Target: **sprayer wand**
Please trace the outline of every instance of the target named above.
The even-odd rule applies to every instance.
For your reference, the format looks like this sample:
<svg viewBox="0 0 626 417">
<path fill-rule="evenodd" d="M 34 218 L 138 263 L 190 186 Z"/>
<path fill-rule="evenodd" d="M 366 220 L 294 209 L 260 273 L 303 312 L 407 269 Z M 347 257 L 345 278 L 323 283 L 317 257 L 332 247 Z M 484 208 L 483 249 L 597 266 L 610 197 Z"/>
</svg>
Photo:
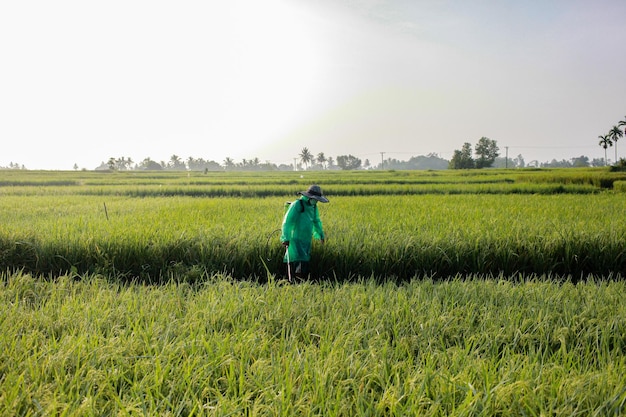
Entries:
<svg viewBox="0 0 626 417">
<path fill-rule="evenodd" d="M 286 246 L 287 268 L 288 274 L 288 279 L 290 283 L 292 282 L 291 271 L 291 267 L 289 253 L 289 248 L 290 247 Z"/>
</svg>

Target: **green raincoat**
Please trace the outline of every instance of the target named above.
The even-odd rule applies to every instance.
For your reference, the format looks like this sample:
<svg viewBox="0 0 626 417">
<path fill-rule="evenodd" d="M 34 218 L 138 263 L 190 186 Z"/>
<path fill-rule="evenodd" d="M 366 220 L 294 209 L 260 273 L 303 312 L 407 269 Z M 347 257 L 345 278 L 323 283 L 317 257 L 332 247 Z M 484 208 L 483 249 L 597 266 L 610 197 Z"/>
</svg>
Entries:
<svg viewBox="0 0 626 417">
<path fill-rule="evenodd" d="M 283 219 L 282 227 L 281 242 L 289 241 L 288 252 L 288 257 L 285 253 L 284 262 L 309 262 L 311 258 L 311 252 L 312 238 L 324 240 L 325 238 L 317 206 L 311 203 L 309 197 L 303 195 L 300 199 L 293 202 L 289 207 Z M 299 200 L 303 200 L 301 204 Z"/>
</svg>

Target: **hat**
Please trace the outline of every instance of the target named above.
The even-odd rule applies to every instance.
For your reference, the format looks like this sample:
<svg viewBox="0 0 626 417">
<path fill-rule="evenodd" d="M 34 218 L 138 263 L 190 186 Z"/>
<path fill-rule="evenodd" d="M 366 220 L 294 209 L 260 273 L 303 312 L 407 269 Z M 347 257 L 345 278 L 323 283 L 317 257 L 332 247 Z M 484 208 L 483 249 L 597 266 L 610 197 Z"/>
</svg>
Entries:
<svg viewBox="0 0 626 417">
<path fill-rule="evenodd" d="M 326 203 L 330 201 L 327 198 L 323 196 L 321 188 L 317 185 L 312 185 L 307 189 L 309 190 L 297 193 L 314 199 L 323 203 Z"/>
</svg>

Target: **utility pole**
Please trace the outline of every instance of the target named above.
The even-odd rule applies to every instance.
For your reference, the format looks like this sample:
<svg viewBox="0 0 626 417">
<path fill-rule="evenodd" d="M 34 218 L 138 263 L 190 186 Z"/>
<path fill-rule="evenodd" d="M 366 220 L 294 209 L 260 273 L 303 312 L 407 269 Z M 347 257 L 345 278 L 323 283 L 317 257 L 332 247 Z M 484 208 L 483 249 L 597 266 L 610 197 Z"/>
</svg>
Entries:
<svg viewBox="0 0 626 417">
<path fill-rule="evenodd" d="M 510 147 L 506 146 L 505 147 L 506 151 L 505 164 L 505 168 L 508 169 L 508 148 Z"/>
<path fill-rule="evenodd" d="M 381 156 L 381 170 L 385 169 L 384 168 L 384 156 L 385 152 L 380 152 Z"/>
</svg>

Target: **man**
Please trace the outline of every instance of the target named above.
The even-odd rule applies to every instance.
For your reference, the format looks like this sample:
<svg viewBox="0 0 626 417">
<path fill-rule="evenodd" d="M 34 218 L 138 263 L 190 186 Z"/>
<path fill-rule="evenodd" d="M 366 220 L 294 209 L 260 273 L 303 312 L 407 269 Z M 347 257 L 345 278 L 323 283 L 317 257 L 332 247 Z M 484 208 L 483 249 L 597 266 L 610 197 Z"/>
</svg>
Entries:
<svg viewBox="0 0 626 417">
<path fill-rule="evenodd" d="M 281 242 L 287 249 L 283 261 L 287 264 L 288 276 L 290 280 L 292 274 L 300 278 L 305 277 L 309 274 L 310 266 L 312 238 L 320 239 L 322 245 L 326 242 L 317 206 L 318 202 L 326 203 L 330 201 L 322 194 L 321 188 L 317 185 L 311 185 L 307 191 L 299 192 L 300 198 L 289 205 L 283 220 L 282 227 Z"/>
</svg>

